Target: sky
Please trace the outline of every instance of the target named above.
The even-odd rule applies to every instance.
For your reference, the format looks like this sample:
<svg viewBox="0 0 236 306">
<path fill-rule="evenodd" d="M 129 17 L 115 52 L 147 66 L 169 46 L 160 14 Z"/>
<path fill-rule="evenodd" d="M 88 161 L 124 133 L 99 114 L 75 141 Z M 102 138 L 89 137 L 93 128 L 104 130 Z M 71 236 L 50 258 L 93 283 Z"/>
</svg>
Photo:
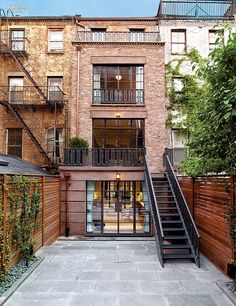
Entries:
<svg viewBox="0 0 236 306">
<path fill-rule="evenodd" d="M 78 14 L 84 17 L 137 17 L 156 16 L 159 0 L 0 0 L 0 9 L 2 9 L 6 12 L 9 7 L 14 11 L 15 15 L 26 16 L 51 16 L 74 15 Z"/>
</svg>

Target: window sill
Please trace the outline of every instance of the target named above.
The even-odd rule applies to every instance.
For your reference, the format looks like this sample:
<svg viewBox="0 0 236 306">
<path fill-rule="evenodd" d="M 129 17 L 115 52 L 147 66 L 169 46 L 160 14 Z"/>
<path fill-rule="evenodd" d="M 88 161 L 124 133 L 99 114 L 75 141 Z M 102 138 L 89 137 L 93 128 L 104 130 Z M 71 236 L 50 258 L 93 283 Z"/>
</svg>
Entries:
<svg viewBox="0 0 236 306">
<path fill-rule="evenodd" d="M 63 55 L 64 53 L 64 51 L 47 51 L 47 54 L 52 54 Z"/>
<path fill-rule="evenodd" d="M 145 104 L 127 104 L 129 103 L 124 104 L 118 103 L 120 104 L 110 103 L 102 103 L 98 104 L 91 104 L 91 107 L 104 107 L 102 106 L 109 107 L 145 107 Z"/>
</svg>

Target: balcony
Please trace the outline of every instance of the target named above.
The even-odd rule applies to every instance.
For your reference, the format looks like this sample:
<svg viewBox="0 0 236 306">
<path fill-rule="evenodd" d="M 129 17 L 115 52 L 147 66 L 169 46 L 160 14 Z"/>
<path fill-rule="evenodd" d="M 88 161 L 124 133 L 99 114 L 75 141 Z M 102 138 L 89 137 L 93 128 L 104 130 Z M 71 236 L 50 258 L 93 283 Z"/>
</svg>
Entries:
<svg viewBox="0 0 236 306">
<path fill-rule="evenodd" d="M 74 41 L 74 43 L 133 43 L 137 44 L 144 43 L 156 43 L 160 42 L 160 33 L 158 32 L 113 32 L 109 31 L 105 32 L 79 31 L 78 30 L 76 37 Z"/>
<path fill-rule="evenodd" d="M 114 148 L 110 149 L 106 148 L 79 149 L 75 148 L 66 148 L 64 151 L 64 166 L 84 166 L 103 167 L 107 166 L 112 167 L 116 166 L 137 167 L 142 167 L 144 163 L 145 148 Z"/>
<path fill-rule="evenodd" d="M 93 94 L 93 105 L 108 104 L 128 104 L 143 105 L 144 103 L 144 90 L 140 89 L 131 89 L 127 90 L 117 89 L 94 89 Z"/>
<path fill-rule="evenodd" d="M 0 102 L 2 101 L 4 102 L 8 102 L 15 105 L 28 106 L 39 106 L 46 105 L 45 101 L 42 98 L 34 86 L 0 86 Z M 49 105 L 55 106 L 55 103 L 59 105 L 63 105 L 63 96 L 64 94 L 58 86 L 52 87 L 54 86 L 38 86 L 48 99 L 47 101 Z"/>
<path fill-rule="evenodd" d="M 0 33 L 0 53 L 5 55 L 9 55 L 11 50 L 12 51 L 18 55 L 27 56 L 26 47 L 27 43 L 29 43 L 28 39 L 23 35 L 19 37 L 12 37 L 12 32 L 8 30 L 1 30 Z M 24 31 L 21 32 L 24 33 Z"/>
</svg>

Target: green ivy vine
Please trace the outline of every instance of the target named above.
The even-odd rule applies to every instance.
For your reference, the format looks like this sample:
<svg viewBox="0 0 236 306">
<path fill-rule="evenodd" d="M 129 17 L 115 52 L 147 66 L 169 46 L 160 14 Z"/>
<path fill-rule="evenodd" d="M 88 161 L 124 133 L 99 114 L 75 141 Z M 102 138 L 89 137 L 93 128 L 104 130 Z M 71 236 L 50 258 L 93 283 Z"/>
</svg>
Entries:
<svg viewBox="0 0 236 306">
<path fill-rule="evenodd" d="M 8 178 L 7 187 L 1 184 L 0 197 L 0 254 L 1 262 L 0 282 L 4 281 L 6 277 L 13 247 L 20 251 L 27 266 L 34 253 L 34 245 L 35 243 L 33 237 L 35 230 L 39 225 L 40 199 L 40 189 L 37 180 L 33 179 L 28 179 L 22 176 L 13 176 Z M 6 191 L 8 212 L 5 222 L 5 235 L 3 231 L 4 218 L 3 203 L 3 195 Z"/>
</svg>

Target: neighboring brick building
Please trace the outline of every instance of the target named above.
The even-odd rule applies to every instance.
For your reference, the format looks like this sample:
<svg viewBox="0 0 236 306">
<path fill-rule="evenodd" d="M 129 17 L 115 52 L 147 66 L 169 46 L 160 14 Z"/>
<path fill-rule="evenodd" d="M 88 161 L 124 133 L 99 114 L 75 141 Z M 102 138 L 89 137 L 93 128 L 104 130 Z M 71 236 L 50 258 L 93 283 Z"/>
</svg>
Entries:
<svg viewBox="0 0 236 306">
<path fill-rule="evenodd" d="M 69 102 L 71 78 L 71 41 L 74 36 L 74 17 L 1 17 L 0 22 L 0 101 L 2 105 L 0 109 L 0 152 L 17 155 L 28 161 L 41 165 L 48 165 L 62 161 L 63 149 L 68 132 L 67 121 L 67 107 Z"/>
</svg>

